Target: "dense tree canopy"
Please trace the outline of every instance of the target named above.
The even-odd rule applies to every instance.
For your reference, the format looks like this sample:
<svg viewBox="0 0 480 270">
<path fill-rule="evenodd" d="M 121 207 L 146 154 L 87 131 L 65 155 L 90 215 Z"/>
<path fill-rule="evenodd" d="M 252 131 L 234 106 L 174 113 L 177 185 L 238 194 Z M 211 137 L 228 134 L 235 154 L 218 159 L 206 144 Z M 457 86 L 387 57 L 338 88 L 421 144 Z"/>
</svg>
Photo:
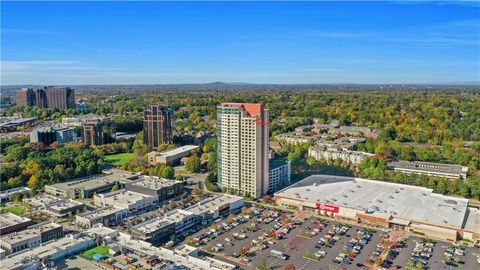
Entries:
<svg viewBox="0 0 480 270">
<path fill-rule="evenodd" d="M 72 143 L 58 146 L 54 149 L 48 151 L 34 149 L 30 143 L 24 144 L 12 144 L 4 149 L 3 163 L 0 167 L 0 174 L 1 188 L 5 189 L 25 185 L 29 186 L 36 189 L 41 188 L 46 184 L 71 180 L 75 178 L 95 174 L 97 174 L 100 170 L 99 164 L 102 157 L 102 152 L 78 143 Z M 8 140 L 4 140 L 8 144 Z"/>
</svg>

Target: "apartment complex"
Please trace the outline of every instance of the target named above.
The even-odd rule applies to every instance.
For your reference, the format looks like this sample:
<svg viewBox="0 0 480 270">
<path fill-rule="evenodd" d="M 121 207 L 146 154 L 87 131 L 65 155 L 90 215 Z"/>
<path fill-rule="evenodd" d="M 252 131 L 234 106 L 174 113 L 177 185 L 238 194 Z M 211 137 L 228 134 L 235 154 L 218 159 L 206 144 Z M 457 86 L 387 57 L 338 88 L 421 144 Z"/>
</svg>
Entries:
<svg viewBox="0 0 480 270">
<path fill-rule="evenodd" d="M 230 103 L 221 103 L 217 108 L 217 144 L 218 180 L 222 190 L 256 198 L 260 197 L 268 191 L 268 175 L 269 171 L 268 150 L 268 113 L 262 104 Z"/>
<path fill-rule="evenodd" d="M 459 165 L 446 164 L 438 163 L 425 162 L 413 161 L 394 161 L 387 164 L 388 169 L 393 170 L 399 172 L 410 174 L 410 173 L 427 175 L 430 176 L 441 177 L 454 180 L 455 179 L 465 179 L 468 171 L 468 167 Z"/>
<path fill-rule="evenodd" d="M 271 160 L 269 166 L 269 171 L 268 192 L 275 192 L 278 188 L 283 187 L 290 185 L 291 181 L 291 162 L 287 160 Z"/>
<path fill-rule="evenodd" d="M 62 109 L 75 108 L 75 96 L 74 89 L 67 87 L 60 87 L 46 86 L 45 88 L 33 90 L 32 88 L 24 88 L 17 90 L 16 95 L 17 104 L 25 106 L 36 106 L 40 108 L 49 108 Z"/>
<path fill-rule="evenodd" d="M 308 156 L 315 158 L 317 160 L 325 159 L 326 160 L 339 160 L 356 165 L 360 164 L 364 160 L 369 157 L 373 157 L 374 154 L 359 151 L 355 151 L 345 150 L 340 147 L 311 146 L 308 150 Z"/>
<path fill-rule="evenodd" d="M 143 127 L 144 135 L 144 144 L 152 149 L 156 149 L 163 144 L 167 144 L 172 142 L 172 135 L 174 127 L 174 119 L 173 110 L 169 109 L 156 105 L 152 105 L 149 110 L 144 111 Z"/>
<path fill-rule="evenodd" d="M 290 132 L 292 133 L 285 133 L 276 135 L 275 138 L 276 139 L 280 141 L 283 141 L 290 144 L 306 144 L 304 143 L 314 142 L 322 138 L 322 135 L 306 135 L 302 133 L 294 132 Z"/>
<path fill-rule="evenodd" d="M 83 124 L 83 142 L 88 145 L 101 145 L 115 142 L 115 138 L 116 130 L 115 123 L 108 118 L 103 118 L 96 117 L 90 118 L 85 120 Z"/>
</svg>

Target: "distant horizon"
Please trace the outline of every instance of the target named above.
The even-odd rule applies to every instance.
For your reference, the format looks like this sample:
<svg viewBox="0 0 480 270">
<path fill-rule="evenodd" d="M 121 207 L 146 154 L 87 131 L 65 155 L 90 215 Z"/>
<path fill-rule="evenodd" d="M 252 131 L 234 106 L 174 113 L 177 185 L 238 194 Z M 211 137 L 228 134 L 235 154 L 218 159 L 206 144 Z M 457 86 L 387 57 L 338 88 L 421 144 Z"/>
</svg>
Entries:
<svg viewBox="0 0 480 270">
<path fill-rule="evenodd" d="M 1 85 L 109 85 L 204 84 L 216 81 L 280 85 L 348 84 L 369 85 L 454 84 L 465 83 L 480 84 L 480 3 L 463 1 L 436 2 L 432 1 L 412 2 L 405 1 L 385 2 L 107 2 L 9 2 L 1 1 Z"/>
<path fill-rule="evenodd" d="M 344 85 L 373 86 L 410 86 L 414 85 L 423 86 L 480 86 L 480 81 L 462 82 L 449 82 L 415 83 L 344 83 L 260 83 L 238 82 L 234 82 L 212 81 L 214 82 L 196 83 L 191 83 L 187 82 L 183 83 L 136 83 L 114 84 L 43 84 L 19 84 L 1 85 L 4 87 L 10 87 L 33 86 L 37 87 L 50 86 L 154 86 L 183 85 L 220 85 L 241 86 L 245 85 L 260 86 L 290 86 L 310 86 L 308 85 L 316 86 L 329 85 L 340 86 Z"/>
</svg>

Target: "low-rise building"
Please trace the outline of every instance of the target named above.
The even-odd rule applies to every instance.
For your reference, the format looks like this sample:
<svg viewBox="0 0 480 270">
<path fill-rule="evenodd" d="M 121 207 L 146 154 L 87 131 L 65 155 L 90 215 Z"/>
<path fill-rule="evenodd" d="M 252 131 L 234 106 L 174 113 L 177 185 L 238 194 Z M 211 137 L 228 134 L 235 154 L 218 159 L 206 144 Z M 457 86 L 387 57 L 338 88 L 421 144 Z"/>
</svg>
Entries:
<svg viewBox="0 0 480 270">
<path fill-rule="evenodd" d="M 67 200 L 62 200 L 50 203 L 50 204 L 45 205 L 44 210 L 53 215 L 56 216 L 60 217 L 64 217 L 70 215 L 74 215 L 81 212 L 86 208 L 85 204 L 82 203 L 71 199 L 65 199 Z"/>
<path fill-rule="evenodd" d="M 184 210 L 189 212 L 197 216 L 201 217 L 200 221 L 205 225 L 220 217 L 225 217 L 231 213 L 237 213 L 244 205 L 244 201 L 242 197 L 235 196 L 229 195 L 223 194 L 225 195 L 215 195 L 202 200 L 199 202 L 185 209 Z"/>
<path fill-rule="evenodd" d="M 142 212 L 150 210 L 154 208 L 158 205 L 158 199 L 157 195 L 149 195 L 132 191 L 130 190 L 122 189 L 115 191 L 111 192 L 102 194 L 97 194 L 94 198 L 94 202 L 97 207 L 114 207 L 124 209 L 130 214 Z"/>
<path fill-rule="evenodd" d="M 316 127 L 313 125 L 305 125 L 303 126 L 299 126 L 294 129 L 295 132 L 300 133 L 305 132 L 309 132 L 314 128 Z"/>
<path fill-rule="evenodd" d="M 361 163 L 365 159 L 372 156 L 373 158 L 374 154 L 358 151 L 354 151 L 344 150 L 342 148 L 334 147 L 316 146 L 312 146 L 314 147 L 309 147 L 308 152 L 308 156 L 315 158 L 317 160 L 325 159 L 326 160 L 335 160 L 339 159 L 352 164 L 357 165 Z"/>
<path fill-rule="evenodd" d="M 120 177 L 115 174 L 107 174 L 105 175 L 97 175 L 92 177 L 82 178 L 77 180 L 66 182 L 53 184 L 45 186 L 45 193 L 66 198 L 76 199 L 79 198 L 87 198 L 92 197 L 94 193 L 103 193 L 111 191 L 113 186 L 120 181 Z"/>
<path fill-rule="evenodd" d="M 17 215 L 11 213 L 5 212 L 7 213 L 0 213 L 0 235 L 5 235 L 14 232 L 18 232 L 25 229 L 34 223 L 31 219 L 25 217 L 21 217 Z"/>
<path fill-rule="evenodd" d="M 172 166 L 179 164 L 181 159 L 184 157 L 190 156 L 193 152 L 199 152 L 199 146 L 195 145 L 186 145 L 170 150 L 159 152 L 153 151 L 147 154 L 148 158 L 148 164 L 154 166 L 158 164 L 162 164 Z"/>
<path fill-rule="evenodd" d="M 27 187 L 17 187 L 15 188 L 8 189 L 6 190 L 0 191 L 0 203 L 2 203 L 2 204 L 10 200 L 15 197 L 21 195 L 19 196 L 27 195 L 31 193 L 31 189 Z"/>
<path fill-rule="evenodd" d="M 173 250 L 161 247 L 156 247 L 150 243 L 137 239 L 128 234 L 120 233 L 118 239 L 118 244 L 129 250 L 133 250 L 138 253 L 144 255 L 143 257 L 157 256 L 166 260 L 173 261 L 180 268 L 184 269 L 207 270 L 230 270 L 237 269 L 237 266 L 220 260 L 215 258 L 211 258 L 207 256 L 201 256 L 197 248 L 184 245 L 180 246 Z"/>
<path fill-rule="evenodd" d="M 196 225 L 198 224 L 198 217 L 187 211 L 181 210 L 175 210 L 168 212 L 163 216 L 148 220 L 134 226 L 129 230 L 134 238 L 143 240 L 153 244 L 154 246 L 158 246 L 171 240 L 171 237 L 176 235 L 179 236 L 183 233 L 185 233 Z"/>
<path fill-rule="evenodd" d="M 329 216 L 339 220 L 347 220 L 358 223 L 385 228 L 392 227 L 422 234 L 426 236 L 449 241 L 455 241 L 460 238 L 466 239 L 474 242 L 479 240 L 480 228 L 478 220 L 480 214 L 478 210 L 468 207 L 468 200 L 434 193 L 432 189 L 393 183 L 358 178 L 327 175 L 312 175 L 297 183 L 276 193 L 273 197 L 279 206 L 296 209 L 303 211 L 310 211 L 316 214 Z"/>
<path fill-rule="evenodd" d="M 33 248 L 41 245 L 41 244 L 57 238 L 63 237 L 63 228 L 61 225 L 54 223 L 44 223 L 40 224 L 34 225 L 25 230 L 4 235 L 0 239 L 0 247 L 7 252 L 5 254 L 12 254 L 27 249 Z"/>
<path fill-rule="evenodd" d="M 77 234 L 71 234 L 59 239 L 45 243 L 40 246 L 30 250 L 26 250 L 9 256 L 1 262 L 1 268 L 9 270 L 31 270 L 44 269 L 44 265 L 41 263 L 49 260 L 54 268 L 59 265 L 64 261 L 65 257 L 85 251 L 96 244 L 97 237 L 100 236 L 105 242 L 110 243 L 116 239 L 118 235 L 117 231 L 104 227 L 95 227 Z"/>
<path fill-rule="evenodd" d="M 36 125 L 37 121 L 37 120 L 36 116 L 32 118 L 22 118 L 0 123 L 0 132 L 3 133 L 11 132 L 17 130 L 18 127 L 27 128 L 29 128 Z"/>
<path fill-rule="evenodd" d="M 178 181 L 160 178 L 158 177 L 141 175 L 131 182 L 126 184 L 126 189 L 131 191 L 157 197 L 159 203 L 182 194 L 182 183 Z"/>
<path fill-rule="evenodd" d="M 114 225 L 120 220 L 124 219 L 128 214 L 128 210 L 123 208 L 109 207 L 84 212 L 79 214 L 75 216 L 75 220 L 76 224 L 89 228 L 93 227 L 96 224 L 101 224 L 105 226 L 109 226 Z"/>
<path fill-rule="evenodd" d="M 52 215 L 60 217 L 65 217 L 70 213 L 73 215 L 79 212 L 84 210 L 86 204 L 70 199 L 63 199 L 53 196 L 45 194 L 39 194 L 34 197 L 28 198 L 24 198 L 23 201 L 24 202 L 39 209 L 47 212 Z"/>
<path fill-rule="evenodd" d="M 63 199 L 50 195 L 44 193 L 40 193 L 33 197 L 25 198 L 24 197 L 23 202 L 40 209 L 44 209 L 47 205 L 60 201 L 64 200 Z"/>
<path fill-rule="evenodd" d="M 290 144 L 303 144 L 311 142 L 314 142 L 323 137 L 320 135 L 308 135 L 308 136 L 301 133 L 291 132 L 292 133 L 287 133 L 276 135 L 275 138 L 280 141 L 283 141 Z"/>
<path fill-rule="evenodd" d="M 448 164 L 426 162 L 412 161 L 394 161 L 387 164 L 388 169 L 398 172 L 419 174 L 431 176 L 441 177 L 451 179 L 465 179 L 468 171 L 468 167 L 464 166 Z"/>
<path fill-rule="evenodd" d="M 166 242 L 171 240 L 172 235 L 188 235 L 188 231 L 198 225 L 206 225 L 221 216 L 226 216 L 230 213 L 239 211 L 243 204 L 243 198 L 235 196 L 225 195 L 219 196 L 215 196 L 207 198 L 185 209 L 170 211 L 163 216 L 145 221 L 136 225 L 131 228 L 131 233 L 134 238 L 143 240 L 158 246 Z"/>
<path fill-rule="evenodd" d="M 290 185 L 291 179 L 291 162 L 287 160 L 271 160 L 269 167 L 269 173 L 268 188 L 269 192 L 274 192 L 280 187 L 285 187 Z"/>
<path fill-rule="evenodd" d="M 373 131 L 368 127 L 348 126 L 340 126 L 336 127 L 333 127 L 328 130 L 328 133 L 341 135 L 348 136 L 366 136 L 364 135 L 369 134 Z"/>
<path fill-rule="evenodd" d="M 356 147 L 358 143 L 361 143 L 366 141 L 366 139 L 361 137 L 340 137 L 340 138 L 333 140 L 328 140 L 324 139 L 316 141 L 316 146 L 321 146 L 329 148 L 337 148 L 343 151 L 352 151 L 356 150 L 357 147 Z"/>
</svg>

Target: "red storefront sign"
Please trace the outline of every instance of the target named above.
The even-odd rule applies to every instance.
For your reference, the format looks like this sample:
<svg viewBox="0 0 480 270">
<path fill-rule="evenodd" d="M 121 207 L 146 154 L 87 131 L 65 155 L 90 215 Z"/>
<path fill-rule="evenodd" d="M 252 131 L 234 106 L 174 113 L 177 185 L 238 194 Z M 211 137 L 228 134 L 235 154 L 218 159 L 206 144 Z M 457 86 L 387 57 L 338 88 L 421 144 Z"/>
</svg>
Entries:
<svg viewBox="0 0 480 270">
<path fill-rule="evenodd" d="M 335 213 L 339 213 L 339 207 L 337 206 L 330 205 L 323 203 L 316 203 L 316 208 L 323 211 Z"/>
</svg>

